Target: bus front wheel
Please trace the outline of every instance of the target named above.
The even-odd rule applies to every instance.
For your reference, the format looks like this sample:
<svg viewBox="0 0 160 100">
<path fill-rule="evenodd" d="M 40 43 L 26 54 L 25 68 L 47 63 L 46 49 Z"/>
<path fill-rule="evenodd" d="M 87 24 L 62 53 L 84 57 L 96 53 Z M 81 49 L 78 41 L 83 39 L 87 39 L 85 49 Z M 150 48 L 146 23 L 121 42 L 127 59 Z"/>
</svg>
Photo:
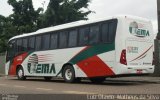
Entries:
<svg viewBox="0 0 160 100">
<path fill-rule="evenodd" d="M 66 65 L 63 70 L 62 75 L 65 81 L 65 82 L 70 83 L 76 82 L 75 81 L 75 73 L 74 68 L 70 65 Z"/>
<path fill-rule="evenodd" d="M 25 80 L 26 78 L 24 75 L 24 71 L 22 67 L 19 67 L 17 70 L 17 78 L 20 80 Z"/>
</svg>

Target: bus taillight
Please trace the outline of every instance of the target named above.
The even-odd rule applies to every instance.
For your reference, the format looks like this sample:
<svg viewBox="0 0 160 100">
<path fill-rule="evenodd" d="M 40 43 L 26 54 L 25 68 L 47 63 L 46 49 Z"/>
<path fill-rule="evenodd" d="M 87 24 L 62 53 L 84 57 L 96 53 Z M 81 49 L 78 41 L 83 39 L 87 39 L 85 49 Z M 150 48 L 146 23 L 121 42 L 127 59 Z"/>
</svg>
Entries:
<svg viewBox="0 0 160 100">
<path fill-rule="evenodd" d="M 126 54 L 126 49 L 123 49 L 121 53 L 120 63 L 126 65 L 127 65 Z"/>
</svg>

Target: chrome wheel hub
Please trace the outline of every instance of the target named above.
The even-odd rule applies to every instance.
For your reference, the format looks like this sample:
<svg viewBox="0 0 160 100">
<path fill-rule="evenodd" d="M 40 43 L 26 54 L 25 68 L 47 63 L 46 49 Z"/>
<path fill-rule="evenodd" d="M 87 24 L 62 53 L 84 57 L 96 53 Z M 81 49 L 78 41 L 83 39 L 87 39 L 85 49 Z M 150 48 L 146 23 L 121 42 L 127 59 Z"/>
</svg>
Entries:
<svg viewBox="0 0 160 100">
<path fill-rule="evenodd" d="M 65 73 L 65 76 L 67 80 L 71 80 L 72 76 L 72 72 L 71 69 L 67 69 Z"/>
<path fill-rule="evenodd" d="M 18 75 L 21 79 L 23 76 L 23 72 L 21 68 L 18 72 Z"/>
</svg>

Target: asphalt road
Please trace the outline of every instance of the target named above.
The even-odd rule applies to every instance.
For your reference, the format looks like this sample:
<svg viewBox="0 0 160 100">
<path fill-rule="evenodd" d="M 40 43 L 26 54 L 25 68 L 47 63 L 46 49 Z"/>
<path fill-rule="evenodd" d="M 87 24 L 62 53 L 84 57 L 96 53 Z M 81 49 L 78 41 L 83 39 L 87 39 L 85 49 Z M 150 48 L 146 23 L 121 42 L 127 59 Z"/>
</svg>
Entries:
<svg viewBox="0 0 160 100">
<path fill-rule="evenodd" d="M 15 77 L 9 77 L 3 76 L 5 77 L 0 77 L 0 94 L 160 94 L 160 77 L 134 77 L 114 78 L 107 78 L 105 82 L 101 84 L 94 84 L 87 80 L 81 80 L 83 81 L 79 83 L 69 84 L 71 83 L 66 83 L 61 79 L 56 79 L 52 80 L 49 82 L 44 81 L 44 79 L 42 78 L 28 78 L 28 79 L 24 81 L 20 81 Z"/>
</svg>

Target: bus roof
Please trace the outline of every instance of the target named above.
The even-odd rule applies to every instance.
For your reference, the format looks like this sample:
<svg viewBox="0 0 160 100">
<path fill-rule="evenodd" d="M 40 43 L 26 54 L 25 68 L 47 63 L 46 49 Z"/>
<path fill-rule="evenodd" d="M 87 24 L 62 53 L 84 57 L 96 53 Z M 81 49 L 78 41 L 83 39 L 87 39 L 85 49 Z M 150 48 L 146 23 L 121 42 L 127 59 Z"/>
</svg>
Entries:
<svg viewBox="0 0 160 100">
<path fill-rule="evenodd" d="M 14 39 L 19 38 L 30 36 L 38 34 L 43 34 L 44 33 L 58 31 L 58 30 L 70 28 L 80 26 L 94 23 L 108 20 L 117 18 L 118 19 L 131 18 L 136 20 L 140 20 L 149 21 L 148 19 L 142 18 L 141 17 L 126 15 L 128 16 L 120 15 L 122 16 L 118 16 L 112 17 L 104 18 L 96 20 L 87 20 L 77 21 L 69 23 L 59 25 L 46 28 L 40 29 L 36 31 L 31 33 L 27 33 L 20 35 L 15 36 L 10 39 L 9 41 Z"/>
</svg>

